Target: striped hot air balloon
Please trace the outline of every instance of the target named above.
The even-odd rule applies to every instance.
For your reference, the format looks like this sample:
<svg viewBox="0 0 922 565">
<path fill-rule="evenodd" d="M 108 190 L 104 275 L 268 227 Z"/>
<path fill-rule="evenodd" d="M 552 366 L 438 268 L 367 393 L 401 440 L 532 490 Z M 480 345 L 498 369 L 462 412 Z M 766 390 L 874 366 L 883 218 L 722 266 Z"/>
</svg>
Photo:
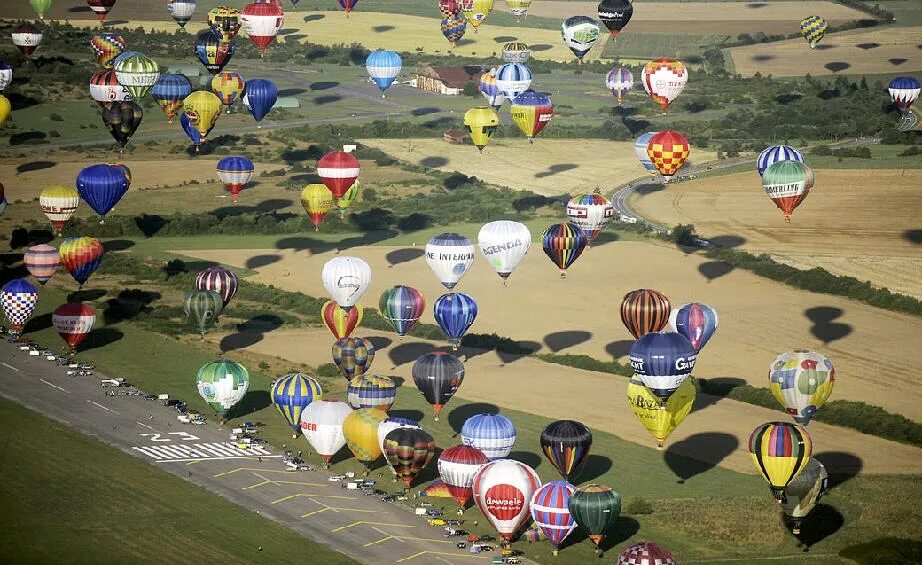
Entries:
<svg viewBox="0 0 922 565">
<path fill-rule="evenodd" d="M 141 100 L 150 93 L 160 76 L 160 68 L 156 62 L 142 54 L 138 54 L 123 58 L 114 64 L 114 69 L 119 83 L 126 87 L 135 100 Z"/>
<path fill-rule="evenodd" d="M 384 438 L 383 447 L 384 456 L 397 478 L 403 480 L 408 493 L 414 479 L 430 463 L 435 451 L 435 441 L 431 434 L 420 428 L 402 427 L 390 431 Z"/>
<path fill-rule="evenodd" d="M 717 311 L 707 305 L 699 303 L 689 303 L 672 310 L 670 317 L 670 323 L 674 330 L 688 339 L 697 353 L 704 347 L 716 330 L 719 322 Z"/>
<path fill-rule="evenodd" d="M 345 420 L 353 411 L 346 402 L 327 399 L 321 399 L 312 402 L 302 409 L 300 423 L 300 427 L 306 439 L 314 450 L 324 461 L 324 468 L 328 468 L 332 457 L 347 443 L 343 432 Z"/>
<path fill-rule="evenodd" d="M 279 4 L 268 2 L 253 2 L 245 6 L 241 13 L 241 21 L 243 29 L 260 52 L 260 56 L 264 57 L 265 53 L 269 46 L 275 39 L 284 22 L 284 12 Z"/>
<path fill-rule="evenodd" d="M 237 293 L 239 282 L 238 276 L 234 272 L 227 269 L 222 266 L 212 266 L 196 274 L 195 287 L 200 290 L 210 290 L 216 292 L 221 295 L 225 307 Z"/>
<path fill-rule="evenodd" d="M 317 163 L 317 174 L 336 199 L 341 198 L 356 180 L 360 172 L 360 161 L 349 153 L 341 151 L 334 151 L 325 154 Z"/>
<path fill-rule="evenodd" d="M 642 70 L 642 81 L 645 91 L 661 108 L 664 115 L 668 108 L 683 91 L 688 81 L 688 70 L 682 62 L 674 59 L 666 58 L 662 58 L 649 61 Z"/>
<path fill-rule="evenodd" d="M 100 216 L 100 223 L 103 223 L 106 214 L 114 208 L 128 190 L 129 182 L 124 170 L 118 166 L 106 164 L 97 164 L 82 169 L 78 174 L 76 180 L 76 187 L 80 196 L 94 212 Z"/>
<path fill-rule="evenodd" d="M 769 422 L 756 427 L 749 438 L 749 450 L 754 464 L 765 480 L 769 483 L 773 495 L 779 503 L 784 502 L 784 488 L 799 475 L 812 457 L 812 440 L 806 429 L 798 425 L 785 422 Z"/>
<path fill-rule="evenodd" d="M 815 49 L 817 44 L 822 40 L 828 27 L 826 20 L 820 16 L 812 15 L 802 19 L 800 23 L 800 28 L 802 36 L 808 41 L 811 49 Z"/>
<path fill-rule="evenodd" d="M 332 347 L 332 359 L 343 377 L 350 382 L 357 376 L 364 375 L 372 363 L 375 356 L 375 349 L 371 341 L 357 337 L 344 337 L 336 341 Z"/>
<path fill-rule="evenodd" d="M 347 401 L 354 409 L 373 408 L 387 412 L 394 402 L 397 392 L 396 385 L 392 379 L 386 376 L 363 374 L 355 377 L 351 380 L 347 388 Z"/>
<path fill-rule="evenodd" d="M 499 89 L 507 99 L 512 99 L 529 89 L 532 81 L 532 72 L 526 65 L 519 63 L 507 63 L 498 68 L 496 72 L 496 84 Z"/>
<path fill-rule="evenodd" d="M 113 70 L 105 70 L 94 74 L 90 79 L 89 84 L 89 89 L 91 97 L 96 101 L 100 108 L 106 108 L 113 102 L 129 101 L 132 99 L 130 94 L 127 89 L 119 83 Z"/>
<path fill-rule="evenodd" d="M 17 47 L 24 57 L 28 60 L 41 43 L 43 38 L 43 34 L 40 28 L 30 23 L 25 23 L 16 27 L 11 35 L 12 43 Z"/>
<path fill-rule="evenodd" d="M 805 162 L 804 158 L 801 152 L 792 147 L 785 145 L 773 145 L 763 150 L 759 155 L 756 162 L 757 170 L 760 176 L 763 176 L 766 169 L 773 164 L 780 161 L 795 161 L 803 163 Z"/>
<path fill-rule="evenodd" d="M 695 365 L 697 354 L 688 339 L 675 332 L 647 333 L 636 340 L 630 349 L 630 363 L 635 373 L 651 392 L 662 400 L 663 404 L 690 375 Z"/>
<path fill-rule="evenodd" d="M 80 202 L 80 196 L 76 189 L 72 187 L 58 185 L 45 188 L 41 192 L 39 198 L 39 203 L 42 211 L 50 221 L 57 235 L 61 235 L 63 229 L 69 219 L 73 216 Z"/>
<path fill-rule="evenodd" d="M 627 547 L 618 555 L 617 565 L 676 565 L 676 561 L 672 554 L 666 549 L 654 543 L 648 542 L 638 542 Z"/>
<path fill-rule="evenodd" d="M 647 148 L 647 152 L 652 163 L 660 173 L 666 183 L 667 183 L 685 163 L 690 153 L 690 145 L 686 137 L 676 132 L 667 130 L 656 134 L 651 137 Z"/>
<path fill-rule="evenodd" d="M 462 14 L 457 13 L 448 16 L 440 21 L 440 28 L 443 35 L 453 46 L 457 46 L 457 42 L 463 37 L 466 31 L 467 21 Z"/>
<path fill-rule="evenodd" d="M 166 115 L 168 119 L 168 123 L 172 123 L 174 118 L 183 105 L 183 101 L 192 91 L 192 86 L 189 80 L 184 75 L 176 74 L 162 74 L 154 85 L 151 91 L 151 95 Z"/>
<path fill-rule="evenodd" d="M 219 72 L 212 77 L 211 86 L 212 92 L 219 98 L 223 105 L 227 106 L 226 112 L 230 114 L 230 106 L 234 104 L 244 91 L 245 86 L 245 82 L 239 73 L 235 72 Z"/>
<path fill-rule="evenodd" d="M 224 67 L 228 64 L 236 51 L 236 46 L 235 42 L 222 42 L 221 37 L 210 30 L 203 30 L 197 34 L 194 46 L 195 52 L 199 60 L 209 73 L 214 75 L 222 71 Z"/>
<path fill-rule="evenodd" d="M 478 88 L 481 93 L 486 99 L 488 103 L 494 110 L 498 110 L 502 106 L 506 99 L 496 84 L 495 69 L 491 69 L 491 71 L 482 74 L 479 81 Z"/>
<path fill-rule="evenodd" d="M 502 49 L 502 58 L 505 63 L 525 63 L 530 57 L 530 50 L 526 43 L 519 42 L 505 43 Z"/>
<path fill-rule="evenodd" d="M 490 462 L 487 456 L 478 448 L 468 445 L 457 445 L 442 451 L 438 460 L 438 469 L 440 477 L 459 506 L 463 510 L 471 499 L 473 495 L 472 488 L 474 477 L 481 467 Z"/>
<path fill-rule="evenodd" d="M 115 58 L 122 54 L 126 48 L 126 42 L 120 35 L 113 33 L 101 33 L 93 36 L 90 41 L 90 45 L 96 56 L 98 63 L 107 69 L 111 69 Z"/>
<path fill-rule="evenodd" d="M 230 156 L 221 159 L 216 166 L 217 176 L 231 194 L 233 202 L 238 202 L 240 192 L 253 177 L 255 170 L 253 162 L 248 158 L 241 156 Z"/>
<path fill-rule="evenodd" d="M 542 235 L 543 247 L 544 252 L 560 271 L 560 278 L 566 278 L 566 269 L 575 262 L 586 248 L 589 240 L 580 227 L 574 223 L 560 223 L 548 227 Z"/>
<path fill-rule="evenodd" d="M 379 50 L 371 53 L 366 60 L 366 69 L 372 80 L 382 92 L 382 99 L 385 95 L 385 91 L 392 85 L 402 68 L 402 59 L 396 52 L 383 50 Z"/>
<path fill-rule="evenodd" d="M 437 299 L 433 305 L 434 319 L 449 339 L 453 349 L 457 351 L 462 339 L 476 319 L 478 308 L 476 301 L 469 295 L 460 292 L 444 294 Z"/>
<path fill-rule="evenodd" d="M 550 98 L 543 94 L 529 89 L 510 101 L 510 111 L 512 120 L 528 139 L 530 143 L 534 143 L 534 138 L 549 124 L 554 115 L 554 108 Z"/>
<path fill-rule="evenodd" d="M 597 190 L 596 192 L 574 196 L 567 204 L 566 213 L 570 222 L 580 227 L 588 239 L 588 246 L 596 238 L 612 219 L 614 215 L 614 209 L 611 202 Z"/>
<path fill-rule="evenodd" d="M 565 480 L 569 480 L 580 472 L 587 461 L 592 443 L 592 435 L 590 429 L 580 422 L 572 420 L 559 420 L 549 424 L 540 434 L 540 443 L 544 454 Z"/>
<path fill-rule="evenodd" d="M 639 289 L 627 293 L 622 300 L 621 309 L 621 318 L 624 325 L 635 338 L 639 338 L 648 333 L 657 332 L 665 328 L 669 321 L 670 311 L 670 303 L 667 297 L 658 291 L 651 289 Z"/>
<path fill-rule="evenodd" d="M 112 10 L 117 0 L 86 0 L 87 4 L 95 14 L 100 23 L 104 22 L 108 13 Z"/>
<path fill-rule="evenodd" d="M 490 462 L 482 467 L 475 476 L 472 486 L 474 501 L 484 516 L 493 526 L 505 542 L 511 542 L 530 517 L 529 504 L 535 491 L 541 486 L 541 481 L 533 469 L 527 465 L 511 459 L 503 459 Z"/>
<path fill-rule="evenodd" d="M 56 272 L 60 264 L 60 256 L 56 247 L 45 244 L 29 247 L 24 255 L 23 261 L 25 266 L 31 275 L 43 286 Z"/>
<path fill-rule="evenodd" d="M 324 323 L 328 328 L 336 339 L 342 339 L 350 336 L 353 331 L 361 322 L 363 314 L 363 308 L 360 306 L 345 309 L 339 306 L 337 302 L 329 300 L 321 308 L 321 316 Z"/>
<path fill-rule="evenodd" d="M 463 444 L 478 448 L 492 461 L 507 457 L 515 444 L 517 436 L 515 427 L 510 419 L 499 414 L 489 414 L 483 413 L 472 416 L 465 421 L 460 432 Z"/>
<path fill-rule="evenodd" d="M 42 21 L 46 12 L 51 8 L 52 4 L 52 0 L 29 0 L 29 2 L 32 7 Z"/>
<path fill-rule="evenodd" d="M 71 355 L 75 353 L 77 348 L 91 332 L 96 320 L 95 310 L 89 305 L 81 303 L 70 303 L 62 305 L 55 309 L 52 315 L 52 323 L 61 337 L 70 348 Z"/>
<path fill-rule="evenodd" d="M 382 317 L 394 330 L 401 337 L 405 336 L 418 322 L 425 310 L 425 300 L 422 294 L 414 288 L 403 285 L 397 285 L 384 291 L 379 300 L 379 307 Z"/>
<path fill-rule="evenodd" d="M 815 177 L 811 168 L 804 163 L 795 161 L 779 161 L 769 166 L 765 171 L 762 177 L 762 184 L 767 196 L 773 201 L 782 213 L 786 223 L 790 221 L 791 216 L 796 208 L 805 200 L 815 183 Z"/>
<path fill-rule="evenodd" d="M 913 77 L 903 76 L 892 79 L 887 87 L 892 100 L 901 114 L 907 114 L 912 104 L 918 97 L 922 89 L 922 85 L 919 80 Z"/>
<path fill-rule="evenodd" d="M 4 285 L 0 291 L 0 305 L 10 325 L 11 333 L 15 335 L 21 334 L 23 328 L 34 311 L 38 298 L 38 290 L 25 279 L 14 279 Z"/>
<path fill-rule="evenodd" d="M 377 434 L 378 441 L 381 447 L 383 453 L 385 450 L 385 445 L 384 441 L 388 433 L 396 429 L 403 428 L 408 428 L 421 429 L 421 427 L 417 421 L 405 418 L 393 417 L 388 417 L 378 425 Z"/>
<path fill-rule="evenodd" d="M 278 412 L 292 429 L 296 439 L 298 433 L 301 429 L 302 415 L 303 410 L 313 402 L 321 400 L 323 396 L 322 388 L 319 382 L 312 377 L 303 373 L 290 373 L 281 377 L 271 385 L 271 394 L 272 400 Z"/>
<path fill-rule="evenodd" d="M 624 97 L 633 89 L 634 81 L 633 74 L 627 68 L 619 67 L 611 70 L 606 77 L 606 86 L 616 98 L 619 106 L 621 105 Z"/>
<path fill-rule="evenodd" d="M 143 108 L 133 100 L 120 101 L 112 102 L 101 110 L 101 116 L 104 124 L 119 147 L 120 153 L 124 153 L 124 149 L 132 136 L 140 125 L 143 119 Z"/>
<path fill-rule="evenodd" d="M 196 0 L 170 0 L 170 2 L 167 6 L 167 11 L 178 25 L 184 30 L 185 26 L 192 17 L 194 13 L 196 5 Z"/>
<path fill-rule="evenodd" d="M 554 547 L 553 554 L 558 555 L 559 549 L 565 538 L 575 530 L 576 523 L 569 510 L 569 501 L 576 488 L 566 481 L 551 481 L 543 485 L 533 493 L 530 503 L 530 512 L 535 524 L 547 538 Z"/>
<path fill-rule="evenodd" d="M 432 405 L 435 413 L 434 420 L 439 421 L 440 414 L 445 404 L 451 399 L 463 382 L 465 371 L 463 363 L 455 356 L 440 350 L 422 355 L 413 364 L 411 372 L 415 384 L 428 403 Z"/>
<path fill-rule="evenodd" d="M 355 5 L 357 4 L 358 0 L 338 0 L 339 4 L 344 11 L 347 18 L 348 18 Z"/>
<path fill-rule="evenodd" d="M 81 288 L 88 279 L 99 267 L 105 250 L 102 244 L 98 239 L 90 237 L 80 237 L 78 238 L 67 238 L 61 243 L 59 251 L 62 266 L 68 271 Z"/>
</svg>

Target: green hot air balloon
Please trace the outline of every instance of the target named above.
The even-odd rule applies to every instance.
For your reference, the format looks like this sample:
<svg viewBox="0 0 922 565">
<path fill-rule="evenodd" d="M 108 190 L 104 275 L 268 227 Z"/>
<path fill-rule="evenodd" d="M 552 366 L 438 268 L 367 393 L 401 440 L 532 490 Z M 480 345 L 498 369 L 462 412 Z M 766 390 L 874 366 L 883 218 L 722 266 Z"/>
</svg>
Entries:
<svg viewBox="0 0 922 565">
<path fill-rule="evenodd" d="M 596 552 L 600 552 L 599 547 L 608 531 L 618 519 L 621 511 L 621 498 L 619 494 L 607 486 L 596 484 L 590 484 L 579 487 L 569 500 L 568 510 L 578 525 L 587 530 L 590 538 L 597 545 Z"/>
<path fill-rule="evenodd" d="M 225 414 L 246 395 L 249 384 L 249 377 L 247 369 L 238 363 L 229 360 L 223 359 L 210 362 L 201 367 L 196 376 L 196 384 L 200 395 L 212 408 L 222 416 L 222 421 L 226 419 Z"/>
<path fill-rule="evenodd" d="M 37 14 L 42 21 L 46 12 L 51 8 L 52 4 L 52 0 L 29 0 L 30 4 Z"/>
<path fill-rule="evenodd" d="M 160 77 L 160 69 L 157 63 L 143 54 L 138 54 L 126 57 L 118 62 L 114 68 L 118 82 L 129 91 L 133 100 L 139 101 L 148 95 Z"/>
<path fill-rule="evenodd" d="M 191 321 L 198 330 L 203 338 L 208 329 L 215 325 L 218 316 L 223 309 L 224 304 L 221 295 L 216 292 L 208 290 L 195 290 L 186 293 L 183 304 L 185 314 Z"/>
</svg>

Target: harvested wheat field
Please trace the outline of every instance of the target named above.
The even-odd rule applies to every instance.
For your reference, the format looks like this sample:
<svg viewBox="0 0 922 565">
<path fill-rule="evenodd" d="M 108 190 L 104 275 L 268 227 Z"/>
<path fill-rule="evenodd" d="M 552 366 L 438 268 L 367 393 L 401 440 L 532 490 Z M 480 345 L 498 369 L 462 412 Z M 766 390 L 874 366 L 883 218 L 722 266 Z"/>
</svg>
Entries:
<svg viewBox="0 0 922 565">
<path fill-rule="evenodd" d="M 431 158 L 427 160 L 427 166 L 448 172 L 459 171 L 491 183 L 519 190 L 530 190 L 543 195 L 551 196 L 592 190 L 598 186 L 605 191 L 646 174 L 637 160 L 632 142 L 592 140 L 592 152 L 586 152 L 586 140 L 537 139 L 531 146 L 526 139 L 495 139 L 480 153 L 470 144 L 459 145 L 449 144 L 441 139 L 429 138 L 409 140 L 373 139 L 359 140 L 362 144 L 377 148 L 402 161 L 419 164 L 422 156 L 437 155 L 445 164 L 433 164 Z M 712 160 L 716 157 L 712 151 L 692 151 L 688 166 Z M 599 159 L 598 155 L 605 155 L 605 159 Z"/>
<path fill-rule="evenodd" d="M 668 225 L 692 222 L 698 232 L 706 236 L 739 236 L 742 249 L 767 253 L 781 261 L 802 268 L 822 267 L 835 274 L 851 276 L 922 299 L 922 254 L 918 243 L 911 240 L 909 233 L 921 226 L 917 211 L 922 210 L 922 171 L 914 169 L 900 170 L 852 170 L 831 169 L 817 171 L 817 184 L 795 213 L 790 224 L 786 224 L 778 210 L 762 191 L 759 177 L 756 172 L 715 177 L 668 186 L 662 190 L 633 198 L 634 207 L 640 215 Z M 869 190 L 873 190 L 873 200 L 869 196 Z"/>
<path fill-rule="evenodd" d="M 917 420 L 922 418 L 922 406 L 915 400 L 922 391 L 922 377 L 915 368 L 922 366 L 922 352 L 917 345 L 921 319 L 859 304 L 842 298 L 797 290 L 737 269 L 713 280 L 705 275 L 712 265 L 706 258 L 686 254 L 670 245 L 650 242 L 618 241 L 592 247 L 570 268 L 568 278 L 561 280 L 556 269 L 535 243 L 506 286 L 480 256 L 456 289 L 474 296 L 481 310 L 471 332 L 494 333 L 531 344 L 542 352 L 586 353 L 598 359 L 625 358 L 633 339 L 622 325 L 617 311 L 624 293 L 637 288 L 650 287 L 663 291 L 676 304 L 697 300 L 713 306 L 720 314 L 720 328 L 699 359 L 694 374 L 699 377 L 741 379 L 753 385 L 767 386 L 767 367 L 777 354 L 796 347 L 814 348 L 830 357 L 840 372 L 834 398 L 866 401 Z M 280 260 L 256 269 L 255 280 L 315 296 L 326 296 L 320 277 L 321 266 L 338 252 L 360 257 L 371 265 L 374 280 L 362 303 L 373 308 L 383 290 L 394 284 L 406 284 L 421 290 L 429 305 L 444 292 L 422 257 L 423 241 L 414 249 L 380 246 L 358 247 L 315 254 L 308 250 L 182 250 L 182 254 L 240 267 L 255 255 L 277 254 Z M 435 322 L 428 305 L 422 322 Z M 884 374 L 889 386 L 879 386 Z"/>
<path fill-rule="evenodd" d="M 804 39 L 794 39 L 764 44 L 756 44 L 730 49 L 735 71 L 744 76 L 750 76 L 758 72 L 763 75 L 786 76 L 820 75 L 841 73 L 848 74 L 871 74 L 910 73 L 922 70 L 922 51 L 917 47 L 922 41 L 922 27 L 890 27 L 866 31 L 849 31 L 827 35 L 815 50 L 811 50 Z"/>
</svg>

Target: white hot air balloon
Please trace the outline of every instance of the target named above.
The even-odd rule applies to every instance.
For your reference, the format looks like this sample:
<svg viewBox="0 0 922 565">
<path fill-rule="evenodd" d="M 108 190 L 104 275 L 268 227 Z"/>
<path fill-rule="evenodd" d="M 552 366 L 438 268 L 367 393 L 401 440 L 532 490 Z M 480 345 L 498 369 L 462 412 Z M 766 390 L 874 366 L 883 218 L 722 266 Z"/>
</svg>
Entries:
<svg viewBox="0 0 922 565">
<path fill-rule="evenodd" d="M 516 221 L 501 220 L 485 224 L 478 233 L 478 244 L 484 257 L 505 281 L 527 253 L 531 243 L 531 233 L 525 225 Z"/>
<path fill-rule="evenodd" d="M 530 517 L 529 504 L 534 493 L 542 484 L 535 471 L 530 467 L 520 462 L 509 459 L 500 459 L 484 465 L 475 476 L 472 485 L 474 501 L 482 513 L 494 527 L 499 535 L 507 542 L 511 542 L 521 528 Z"/>
<path fill-rule="evenodd" d="M 412 420 L 397 417 L 391 418 L 389 417 L 379 423 L 377 433 L 378 442 L 382 452 L 386 451 L 384 447 L 384 440 L 387 434 L 395 429 L 404 428 L 409 428 L 422 429 L 418 423 Z"/>
<path fill-rule="evenodd" d="M 343 423 L 348 415 L 352 412 L 352 408 L 346 403 L 341 401 L 324 399 L 312 402 L 302 410 L 300 425 L 304 436 L 320 457 L 324 459 L 327 468 L 331 459 L 346 443 L 342 428 Z"/>
<path fill-rule="evenodd" d="M 351 309 L 366 292 L 372 280 L 371 269 L 367 262 L 357 257 L 341 256 L 327 261 L 324 265 L 322 271 L 322 281 L 331 298 L 339 304 L 345 310 Z"/>
<path fill-rule="evenodd" d="M 458 445 L 442 451 L 438 460 L 438 469 L 440 477 L 452 496 L 458 503 L 462 511 L 473 496 L 472 488 L 474 477 L 483 465 L 487 464 L 489 460 L 483 452 L 473 446 L 463 445 Z"/>
<path fill-rule="evenodd" d="M 441 233 L 431 238 L 427 244 L 425 250 L 426 261 L 443 286 L 452 291 L 459 281 L 469 271 L 474 259 L 474 246 L 468 238 L 456 233 Z"/>
</svg>

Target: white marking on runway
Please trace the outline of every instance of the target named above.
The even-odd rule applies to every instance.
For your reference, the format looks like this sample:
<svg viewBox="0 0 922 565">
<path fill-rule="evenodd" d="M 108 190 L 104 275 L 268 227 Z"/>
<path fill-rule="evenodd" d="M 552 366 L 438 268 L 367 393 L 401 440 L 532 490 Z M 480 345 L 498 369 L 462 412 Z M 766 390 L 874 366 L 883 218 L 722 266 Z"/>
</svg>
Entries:
<svg viewBox="0 0 922 565">
<path fill-rule="evenodd" d="M 87 401 L 87 402 L 95 405 L 107 411 L 115 414 L 119 414 L 119 412 L 118 412 L 98 403 L 94 401 L 88 400 Z"/>
<path fill-rule="evenodd" d="M 57 389 L 66 393 L 70 393 L 67 390 L 43 379 L 39 380 L 44 383 L 53 388 Z"/>
<path fill-rule="evenodd" d="M 19 369 L 8 364 L 4 362 L 0 362 L 2 365 L 14 371 L 19 372 L 21 371 Z"/>
<path fill-rule="evenodd" d="M 152 427 L 139 421 L 136 421 L 137 424 L 143 427 L 151 430 L 155 430 L 156 429 Z"/>
<path fill-rule="evenodd" d="M 208 443 L 162 445 L 144 446 L 134 446 L 133 449 L 155 460 L 159 463 L 204 460 L 217 460 L 262 457 L 280 458 L 280 455 L 274 455 L 262 446 L 251 446 L 247 451 L 239 450 L 232 446 L 228 446 L 221 442 Z"/>
</svg>

